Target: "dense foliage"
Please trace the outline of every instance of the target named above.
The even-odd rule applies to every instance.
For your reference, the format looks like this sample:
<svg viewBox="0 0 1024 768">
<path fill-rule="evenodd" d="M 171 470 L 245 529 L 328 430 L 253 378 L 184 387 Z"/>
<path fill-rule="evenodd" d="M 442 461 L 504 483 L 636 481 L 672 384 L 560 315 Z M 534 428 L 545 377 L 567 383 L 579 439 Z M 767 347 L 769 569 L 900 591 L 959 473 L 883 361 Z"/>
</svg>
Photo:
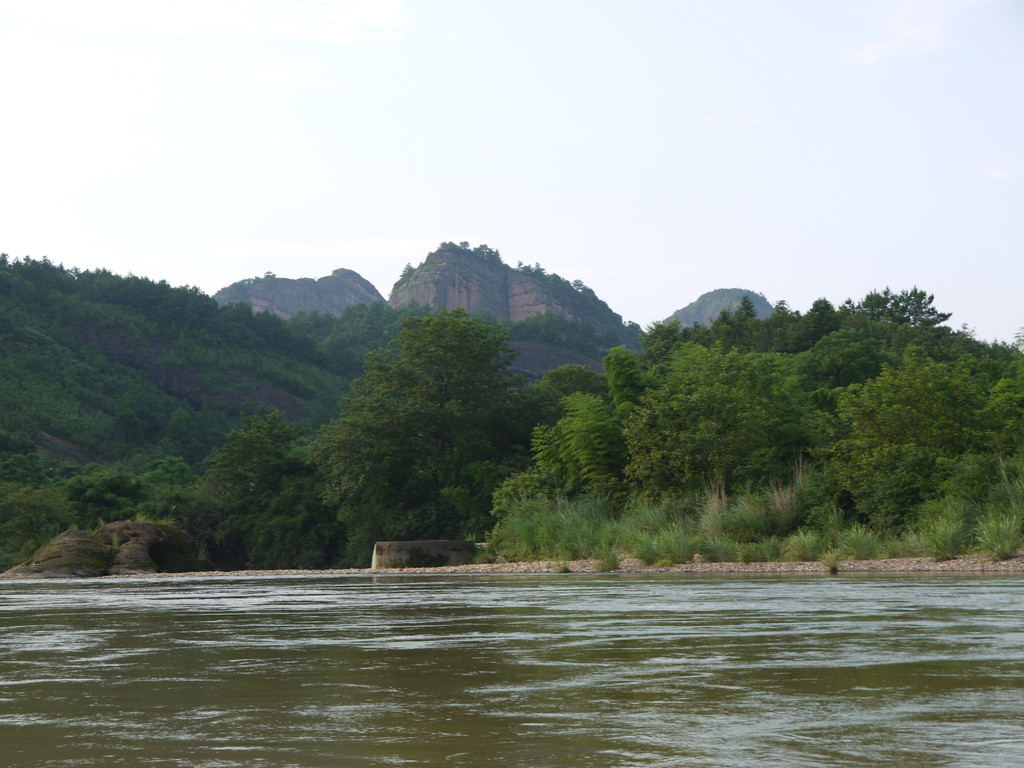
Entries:
<svg viewBox="0 0 1024 768">
<path fill-rule="evenodd" d="M 799 557 L 902 550 L 947 556 L 973 543 L 1001 556 L 1016 547 L 1024 517 L 1024 355 L 1019 347 L 984 342 L 942 325 L 948 318 L 924 291 L 880 291 L 836 307 L 822 298 L 803 314 L 781 304 L 764 320 L 746 302 L 703 326 L 656 323 L 643 332 L 639 351 L 617 346 L 604 359 L 605 375 L 579 365 L 556 367 L 531 384 L 512 372 L 511 336 L 533 333 L 585 346 L 587 339 L 543 319 L 524 331 L 457 312 L 395 311 L 379 303 L 352 307 L 340 318 L 303 314 L 287 322 L 240 305 L 221 307 L 195 289 L 5 257 L 0 260 L 0 566 L 14 564 L 61 530 L 125 518 L 171 519 L 196 535 L 221 567 L 316 567 L 367 563 L 373 539 L 460 537 L 490 540 L 494 551 L 516 557 L 636 554 L 648 560 Z"/>
<path fill-rule="evenodd" d="M 745 543 L 792 535 L 840 553 L 840 531 L 857 531 L 862 538 L 930 535 L 951 529 L 967 541 L 973 525 L 1001 528 L 1012 544 L 1024 525 L 1024 354 L 1007 344 L 987 344 L 941 325 L 950 316 L 932 307 L 933 297 L 916 288 L 897 294 L 886 289 L 837 308 L 819 299 L 805 316 L 781 304 L 771 316 L 760 321 L 749 305 L 721 314 L 711 325 L 682 328 L 677 322 L 658 323 L 646 330 L 639 355 L 619 349 L 605 359 L 611 399 L 618 405 L 616 414 L 595 399 L 563 398 L 565 413 L 555 425 L 535 431 L 533 468 L 507 480 L 495 497 L 503 516 L 492 538 L 496 548 L 525 557 L 539 514 L 574 516 L 575 502 L 596 496 L 610 501 L 600 535 L 629 550 L 630 536 L 606 527 L 642 502 L 672 511 L 669 521 L 692 537 L 691 555 L 700 541 L 706 558 L 739 556 Z M 548 556 L 559 547 L 535 545 L 530 556 Z M 780 556 L 785 552 L 780 539 L 760 554 Z M 657 550 L 648 531 L 646 553 Z"/>
</svg>

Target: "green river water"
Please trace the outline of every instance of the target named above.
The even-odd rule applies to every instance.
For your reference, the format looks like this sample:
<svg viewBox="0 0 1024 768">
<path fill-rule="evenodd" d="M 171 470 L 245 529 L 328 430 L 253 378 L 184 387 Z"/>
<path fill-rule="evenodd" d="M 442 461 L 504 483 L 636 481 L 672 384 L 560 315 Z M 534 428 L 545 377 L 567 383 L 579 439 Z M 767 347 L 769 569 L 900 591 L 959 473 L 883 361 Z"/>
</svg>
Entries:
<svg viewBox="0 0 1024 768">
<path fill-rule="evenodd" d="M 600 766 L 964 766 L 994 768 L 1024 765 L 1024 578 L 939 576 L 726 578 L 683 575 L 412 576 L 332 576 L 0 582 L 0 766 L 223 768 L 366 766 L 521 766 L 530 768 Z"/>
</svg>

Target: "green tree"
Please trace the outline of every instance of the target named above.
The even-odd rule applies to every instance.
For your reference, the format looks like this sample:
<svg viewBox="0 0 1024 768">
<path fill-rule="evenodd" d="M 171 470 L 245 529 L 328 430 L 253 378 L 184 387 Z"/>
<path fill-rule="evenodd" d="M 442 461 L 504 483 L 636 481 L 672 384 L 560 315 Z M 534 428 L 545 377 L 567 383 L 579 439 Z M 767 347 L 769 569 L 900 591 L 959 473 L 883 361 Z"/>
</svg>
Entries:
<svg viewBox="0 0 1024 768">
<path fill-rule="evenodd" d="M 570 497 L 585 494 L 614 497 L 622 493 L 622 474 L 626 456 L 626 447 L 621 423 L 616 413 L 607 401 L 593 394 L 575 393 L 563 398 L 564 416 L 552 427 L 541 425 L 534 430 L 533 448 L 537 465 L 542 477 L 550 478 L 553 492 Z"/>
<path fill-rule="evenodd" d="M 135 515 L 135 507 L 144 499 L 142 484 L 134 473 L 119 468 L 93 465 L 80 474 L 69 478 L 64 484 L 64 493 L 75 511 L 75 521 L 78 527 L 86 529 L 96 528 L 105 522 L 130 518 Z"/>
<path fill-rule="evenodd" d="M 838 405 L 837 439 L 828 452 L 830 471 L 842 487 L 851 494 L 864 519 L 880 527 L 895 527 L 904 524 L 918 504 L 935 494 L 957 458 L 969 454 L 993 452 L 998 438 L 997 426 L 983 380 L 972 376 L 966 364 L 935 362 L 917 348 L 907 351 L 900 366 L 886 366 L 876 378 L 840 393 Z"/>
<path fill-rule="evenodd" d="M 940 312 L 933 307 L 934 295 L 919 289 L 915 285 L 913 289 L 896 294 L 887 287 L 882 292 L 872 291 L 857 305 L 856 310 L 874 320 L 923 328 L 930 328 L 948 320 L 951 314 Z"/>
<path fill-rule="evenodd" d="M 891 361 L 885 350 L 884 339 L 868 336 L 848 327 L 833 332 L 819 339 L 812 348 L 800 356 L 798 366 L 806 387 L 833 389 L 863 382 L 878 375 L 884 363 Z"/>
<path fill-rule="evenodd" d="M 74 512 L 64 496 L 58 490 L 48 487 L 36 487 L 20 483 L 0 483 L 0 572 L 23 561 L 50 539 L 74 524 Z"/>
<path fill-rule="evenodd" d="M 214 510 L 197 507 L 192 510 L 191 528 L 196 528 L 215 545 L 214 560 L 235 567 L 324 567 L 335 562 L 344 537 L 335 515 L 321 500 L 322 486 L 315 466 L 308 460 L 305 448 L 298 442 L 308 430 L 302 426 L 289 423 L 279 411 L 263 416 L 244 416 L 241 428 L 231 431 L 224 445 L 206 460 L 207 470 L 202 479 L 201 490 L 213 500 Z"/>
<path fill-rule="evenodd" d="M 328 478 L 326 501 L 338 506 L 360 560 L 368 559 L 373 538 L 480 537 L 491 526 L 490 501 L 494 487 L 512 470 L 516 452 L 524 453 L 527 437 L 516 432 L 513 415 L 513 397 L 522 384 L 508 372 L 513 355 L 504 328 L 470 318 L 462 309 L 407 319 L 390 349 L 368 354 L 363 377 L 353 382 L 351 394 L 341 401 L 341 417 L 322 428 L 315 444 L 315 459 L 325 468 Z"/>
<path fill-rule="evenodd" d="M 610 393 L 615 406 L 624 414 L 638 402 L 643 393 L 652 382 L 643 369 L 640 356 L 621 346 L 612 349 L 602 362 L 605 369 Z"/>
<path fill-rule="evenodd" d="M 639 492 L 699 491 L 709 484 L 728 489 L 739 484 L 763 482 L 790 469 L 791 463 L 810 442 L 810 433 L 805 424 L 805 405 L 783 357 L 776 354 L 725 352 L 690 343 L 681 345 L 674 354 L 663 386 L 646 393 L 624 426 L 628 450 L 627 476 Z"/>
</svg>

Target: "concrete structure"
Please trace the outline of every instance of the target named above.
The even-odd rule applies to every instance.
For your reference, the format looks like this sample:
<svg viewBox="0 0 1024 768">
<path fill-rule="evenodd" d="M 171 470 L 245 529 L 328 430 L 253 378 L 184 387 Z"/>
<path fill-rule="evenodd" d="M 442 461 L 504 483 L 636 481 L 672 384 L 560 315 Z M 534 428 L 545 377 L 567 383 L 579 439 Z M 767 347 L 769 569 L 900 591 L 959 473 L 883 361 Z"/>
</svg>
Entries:
<svg viewBox="0 0 1024 768">
<path fill-rule="evenodd" d="M 376 542 L 372 558 L 371 569 L 436 567 L 462 565 L 473 561 L 476 550 L 475 543 L 467 541 L 432 540 L 430 541 L 398 541 Z"/>
</svg>

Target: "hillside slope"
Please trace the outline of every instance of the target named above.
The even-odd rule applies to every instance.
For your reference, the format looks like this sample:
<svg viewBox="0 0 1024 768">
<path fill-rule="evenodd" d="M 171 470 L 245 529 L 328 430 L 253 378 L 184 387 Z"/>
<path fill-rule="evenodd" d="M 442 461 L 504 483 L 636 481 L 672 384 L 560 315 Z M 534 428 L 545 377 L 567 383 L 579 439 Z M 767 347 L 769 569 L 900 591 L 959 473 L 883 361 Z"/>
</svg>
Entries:
<svg viewBox="0 0 1024 768">
<path fill-rule="evenodd" d="M 317 424 L 329 418 L 345 385 L 312 338 L 295 335 L 280 318 L 239 305 L 219 308 L 214 300 L 193 288 L 178 288 L 137 277 L 122 277 L 103 271 L 68 270 L 44 260 L 10 260 L 0 258 L 0 403 L 0 452 L 34 444 L 56 458 L 81 462 L 144 458 L 149 455 L 180 455 L 191 463 L 199 461 L 238 424 L 239 412 L 260 413 L 279 409 L 291 420 Z"/>
</svg>

